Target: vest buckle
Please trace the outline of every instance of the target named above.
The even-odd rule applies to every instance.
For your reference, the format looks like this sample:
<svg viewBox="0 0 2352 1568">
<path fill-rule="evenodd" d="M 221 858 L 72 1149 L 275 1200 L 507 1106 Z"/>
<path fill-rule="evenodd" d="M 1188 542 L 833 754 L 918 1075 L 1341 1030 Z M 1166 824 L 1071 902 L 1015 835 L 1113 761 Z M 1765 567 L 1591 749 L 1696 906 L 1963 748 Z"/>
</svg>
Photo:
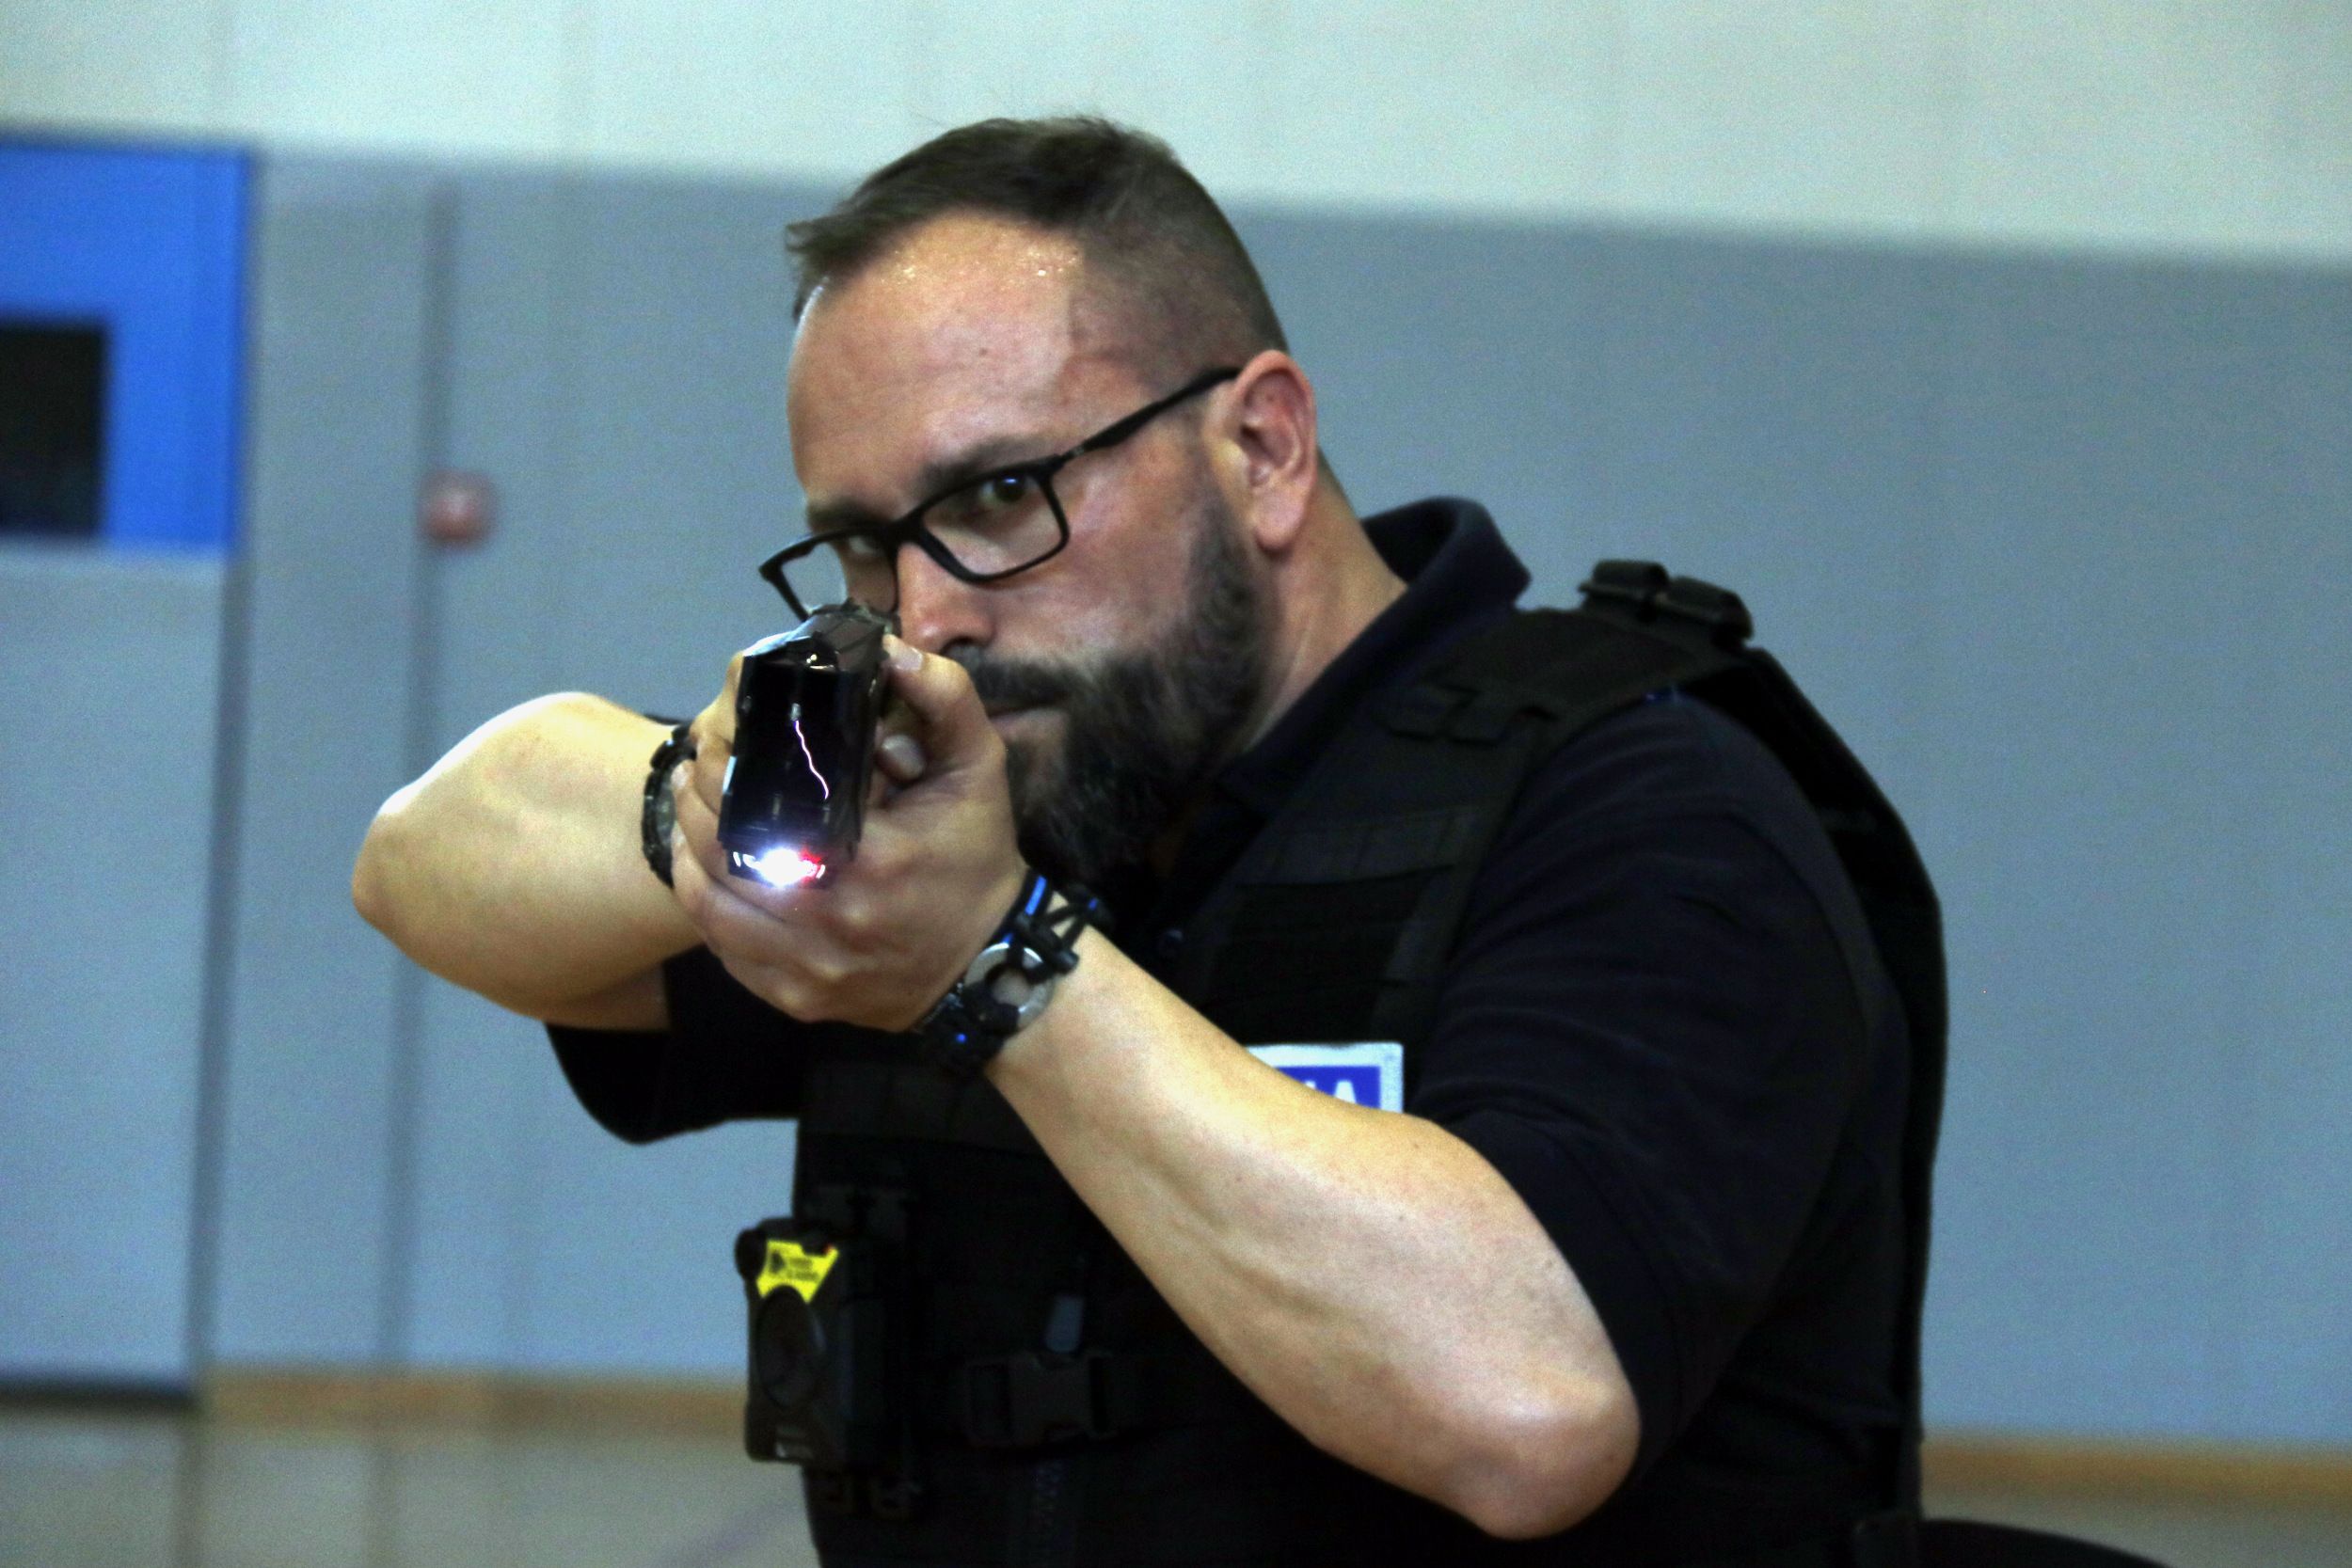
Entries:
<svg viewBox="0 0 2352 1568">
<path fill-rule="evenodd" d="M 1581 585 L 1587 608 L 1621 607 L 1641 623 L 1665 617 L 1692 624 L 1705 631 L 1716 646 L 1737 650 L 1754 635 L 1754 620 L 1737 594 L 1696 578 L 1672 576 L 1658 562 L 1605 560 L 1595 566 L 1591 578 Z"/>
<path fill-rule="evenodd" d="M 1027 1351 L 966 1362 L 961 1374 L 962 1424 L 966 1437 L 977 1448 L 1028 1448 L 1065 1438 L 1111 1436 L 1108 1353 L 1095 1349 L 1071 1355 Z"/>
</svg>

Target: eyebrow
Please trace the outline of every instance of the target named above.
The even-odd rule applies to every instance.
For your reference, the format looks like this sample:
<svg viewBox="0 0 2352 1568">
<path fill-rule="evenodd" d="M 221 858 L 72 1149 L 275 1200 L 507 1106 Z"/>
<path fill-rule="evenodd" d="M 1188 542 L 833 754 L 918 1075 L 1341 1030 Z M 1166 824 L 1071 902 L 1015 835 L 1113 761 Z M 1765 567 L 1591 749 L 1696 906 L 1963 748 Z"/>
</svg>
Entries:
<svg viewBox="0 0 2352 1568">
<path fill-rule="evenodd" d="M 915 489 L 922 501 L 929 501 L 950 489 L 1004 469 L 1049 460 L 1061 451 L 1035 452 L 1033 437 L 997 436 L 984 439 L 961 452 L 927 463 L 917 473 Z M 895 521 L 853 501 L 845 500 L 807 506 L 805 514 L 810 533 L 856 529 L 872 531 Z"/>
</svg>

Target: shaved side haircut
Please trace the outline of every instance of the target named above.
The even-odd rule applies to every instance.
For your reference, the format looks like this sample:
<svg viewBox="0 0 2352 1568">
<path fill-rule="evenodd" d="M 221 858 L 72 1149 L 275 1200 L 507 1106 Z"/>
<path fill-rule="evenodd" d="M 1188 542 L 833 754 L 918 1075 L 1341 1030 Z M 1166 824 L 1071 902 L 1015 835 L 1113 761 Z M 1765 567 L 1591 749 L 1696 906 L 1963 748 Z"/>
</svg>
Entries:
<svg viewBox="0 0 2352 1568">
<path fill-rule="evenodd" d="M 1213 363 L 1241 363 L 1263 349 L 1287 349 L 1286 339 L 1254 264 L 1216 201 L 1158 138 L 1099 118 L 991 119 L 951 130 L 875 171 L 829 214 L 788 227 L 787 247 L 798 264 L 796 320 L 819 287 L 853 277 L 908 233 L 935 218 L 958 212 L 997 216 L 1073 239 L 1081 249 L 1090 277 L 1111 290 L 1113 307 L 1128 312 L 1155 375 L 1171 380 Z"/>
</svg>

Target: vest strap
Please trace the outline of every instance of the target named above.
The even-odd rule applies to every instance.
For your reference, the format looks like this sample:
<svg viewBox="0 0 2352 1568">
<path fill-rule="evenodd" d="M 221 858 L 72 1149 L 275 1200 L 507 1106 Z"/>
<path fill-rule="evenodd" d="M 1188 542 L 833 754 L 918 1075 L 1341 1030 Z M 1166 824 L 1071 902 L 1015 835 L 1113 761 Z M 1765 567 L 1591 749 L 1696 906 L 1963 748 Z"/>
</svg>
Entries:
<svg viewBox="0 0 2352 1568">
<path fill-rule="evenodd" d="M 1200 1357 L 1089 1350 L 1068 1354 L 1026 1350 L 965 1361 L 929 1405 L 927 1426 L 961 1435 L 978 1449 L 1025 1449 L 1075 1440 L 1104 1440 L 1139 1431 L 1235 1418 L 1248 1413 L 1248 1398 L 1230 1377 Z"/>
<path fill-rule="evenodd" d="M 1101 1350 L 1064 1355 L 1025 1350 L 1008 1355 L 977 1359 L 965 1364 L 958 1380 L 962 1432 L 975 1446 L 990 1448 L 1025 1448 L 1065 1437 L 1106 1438 L 1120 1426 L 1113 1410 L 1114 1360 Z"/>
<path fill-rule="evenodd" d="M 1687 1568 L 1921 1568 L 1918 1514 L 1899 1508 L 1865 1516 L 1841 1534 L 1692 1564 Z"/>
<path fill-rule="evenodd" d="M 1033 1135 L 997 1091 L 983 1079 L 958 1081 L 910 1057 L 904 1060 L 817 1058 L 808 1069 L 801 1123 L 803 1132 L 949 1143 L 1026 1154 L 1041 1153 Z"/>
</svg>

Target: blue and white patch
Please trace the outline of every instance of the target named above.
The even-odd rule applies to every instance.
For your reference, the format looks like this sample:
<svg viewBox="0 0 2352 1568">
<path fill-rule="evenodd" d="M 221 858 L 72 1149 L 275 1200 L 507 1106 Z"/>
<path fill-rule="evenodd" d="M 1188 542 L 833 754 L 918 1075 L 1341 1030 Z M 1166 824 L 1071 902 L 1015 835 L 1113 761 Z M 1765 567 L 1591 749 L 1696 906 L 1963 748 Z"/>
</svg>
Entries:
<svg viewBox="0 0 2352 1568">
<path fill-rule="evenodd" d="M 1404 1048 L 1399 1042 L 1363 1042 L 1344 1044 L 1283 1044 L 1248 1047 L 1253 1056 L 1310 1087 L 1341 1101 L 1388 1111 L 1402 1111 Z"/>
</svg>

